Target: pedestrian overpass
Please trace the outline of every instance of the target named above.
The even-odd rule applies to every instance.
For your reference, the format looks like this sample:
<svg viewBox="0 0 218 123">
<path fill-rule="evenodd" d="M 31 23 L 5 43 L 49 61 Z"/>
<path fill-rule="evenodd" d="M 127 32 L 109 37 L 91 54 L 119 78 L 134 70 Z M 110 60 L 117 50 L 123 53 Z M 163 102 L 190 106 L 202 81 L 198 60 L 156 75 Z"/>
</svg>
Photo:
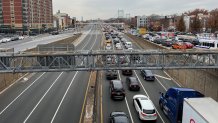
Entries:
<svg viewBox="0 0 218 123">
<path fill-rule="evenodd" d="M 16 53 L 10 52 L 0 52 L 0 73 L 34 72 L 47 72 L 70 71 L 83 71 L 102 70 L 106 70 L 113 69 L 115 70 L 132 69 L 136 70 L 141 69 L 207 69 L 218 68 L 218 51 L 198 51 L 192 50 L 188 51 L 168 50 L 122 50 L 118 51 L 110 50 L 83 50 L 79 51 L 59 51 L 25 52 Z"/>
</svg>

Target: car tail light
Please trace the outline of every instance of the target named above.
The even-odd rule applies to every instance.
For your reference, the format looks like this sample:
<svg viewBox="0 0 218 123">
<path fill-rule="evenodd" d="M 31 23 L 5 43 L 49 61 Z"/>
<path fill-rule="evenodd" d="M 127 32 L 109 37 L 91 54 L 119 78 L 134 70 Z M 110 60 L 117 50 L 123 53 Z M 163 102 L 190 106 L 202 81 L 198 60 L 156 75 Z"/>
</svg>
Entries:
<svg viewBox="0 0 218 123">
<path fill-rule="evenodd" d="M 153 116 L 157 116 L 157 113 L 156 113 L 154 114 L 153 115 Z"/>
<path fill-rule="evenodd" d="M 141 112 L 141 115 L 146 116 L 147 116 L 145 113 Z"/>
<path fill-rule="evenodd" d="M 112 91 L 111 94 L 116 94 L 116 93 Z"/>
</svg>

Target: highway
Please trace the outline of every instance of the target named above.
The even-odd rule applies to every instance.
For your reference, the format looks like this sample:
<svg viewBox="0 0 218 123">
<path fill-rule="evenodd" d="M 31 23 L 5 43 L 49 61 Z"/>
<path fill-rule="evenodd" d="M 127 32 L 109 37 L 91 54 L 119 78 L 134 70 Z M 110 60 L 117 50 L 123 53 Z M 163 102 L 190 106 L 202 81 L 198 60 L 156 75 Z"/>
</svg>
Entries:
<svg viewBox="0 0 218 123">
<path fill-rule="evenodd" d="M 86 90 L 90 75 L 90 72 L 80 72 L 76 71 L 74 72 L 38 73 L 32 73 L 28 75 L 29 80 L 22 80 L 16 83 L 11 87 L 4 92 L 0 94 L 0 123 L 49 123 L 47 122 L 56 123 L 67 123 L 65 122 L 74 123 L 79 123 L 85 95 Z M 101 43 L 102 35 L 99 29 L 97 29 L 101 26 L 95 25 L 88 26 L 87 30 L 91 29 L 90 33 L 77 45 L 76 50 L 82 50 L 99 49 Z M 19 47 L 20 45 L 15 46 Z"/>
<path fill-rule="evenodd" d="M 60 123 L 64 122 L 79 123 L 81 122 L 81 114 L 83 107 L 86 91 L 90 76 L 90 71 L 75 71 L 73 72 L 65 72 L 43 73 L 32 73 L 27 76 L 28 80 L 22 80 L 18 82 L 4 92 L 0 94 L 0 123 L 49 123 Z M 158 116 L 157 123 L 168 123 L 168 120 L 159 107 L 158 101 L 160 96 L 159 92 L 165 92 L 168 88 L 173 87 L 178 87 L 179 85 L 174 82 L 164 71 L 160 70 L 153 70 L 152 72 L 154 73 L 156 78 L 154 82 L 145 81 L 142 77 L 139 71 L 134 71 L 133 76 L 137 77 L 140 83 L 141 88 L 139 92 L 135 92 L 129 91 L 125 82 L 126 76 L 122 75 L 120 70 L 118 78 L 123 82 L 126 92 L 126 96 L 125 100 L 121 101 L 115 101 L 110 98 L 109 87 L 109 80 L 106 80 L 105 73 L 104 71 L 100 71 L 98 76 L 99 84 L 99 94 L 98 99 L 100 103 L 100 112 L 98 116 L 100 122 L 109 123 L 109 114 L 114 111 L 123 111 L 127 113 L 131 122 L 134 123 L 140 123 L 137 112 L 134 109 L 132 100 L 133 96 L 137 94 L 141 94 L 149 96 L 153 102 L 158 112 Z M 85 27 L 85 31 L 89 32 L 80 43 L 76 46 L 76 50 L 89 50 L 91 49 L 96 50 L 100 49 L 101 42 L 102 38 L 102 33 L 99 25 L 90 25 Z M 126 36 L 125 38 L 133 43 L 133 49 L 141 49 L 141 47 L 133 41 Z M 22 49 L 28 46 L 25 42 Z M 35 45 L 41 43 L 40 42 L 35 42 Z M 16 43 L 12 46 L 16 47 Z"/>
<path fill-rule="evenodd" d="M 101 111 L 99 120 L 103 119 L 101 120 L 105 123 L 109 122 L 109 116 L 111 112 L 116 111 L 123 111 L 128 114 L 129 118 L 132 123 L 138 123 L 142 122 L 140 121 L 137 113 L 133 105 L 133 96 L 137 94 L 142 94 L 147 96 L 151 99 L 154 104 L 156 109 L 157 109 L 158 116 L 157 123 L 169 123 L 169 121 L 160 109 L 159 106 L 159 99 L 160 95 L 159 92 L 166 92 L 167 89 L 171 87 L 178 87 L 179 85 L 170 79 L 170 78 L 164 71 L 160 70 L 154 70 L 152 71 L 155 76 L 155 81 L 147 81 L 143 79 L 140 73 L 140 71 L 134 71 L 133 77 L 137 77 L 140 83 L 140 91 L 136 92 L 127 90 L 129 89 L 125 81 L 127 76 L 122 75 L 122 71 L 118 71 L 118 79 L 122 81 L 124 85 L 126 93 L 126 97 L 125 100 L 121 101 L 115 101 L 110 98 L 109 85 L 109 80 L 106 79 L 105 72 L 101 71 L 99 78 L 100 82 L 99 91 L 101 93 L 102 97 L 102 106 L 103 107 L 99 106 Z M 124 36 L 127 40 L 132 42 L 133 44 L 133 49 L 141 49 L 141 47 L 133 41 L 126 36 Z"/>
</svg>

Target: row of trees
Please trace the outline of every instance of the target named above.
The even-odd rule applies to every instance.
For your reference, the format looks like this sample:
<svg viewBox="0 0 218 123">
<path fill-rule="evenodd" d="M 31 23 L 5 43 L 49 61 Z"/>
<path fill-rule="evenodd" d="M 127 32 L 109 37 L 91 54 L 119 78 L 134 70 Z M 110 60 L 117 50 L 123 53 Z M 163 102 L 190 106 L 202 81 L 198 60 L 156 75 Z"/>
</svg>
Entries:
<svg viewBox="0 0 218 123">
<path fill-rule="evenodd" d="M 195 33 L 204 31 L 209 32 L 213 32 L 218 31 L 218 8 L 211 11 L 210 11 L 203 9 L 194 9 L 196 10 L 186 12 L 180 16 L 180 17 L 176 26 L 178 31 L 182 31 L 182 32 L 186 31 L 184 19 L 184 15 L 191 16 L 190 20 L 190 24 L 189 31 Z M 203 15 L 207 15 L 205 16 L 199 16 L 199 14 Z"/>
</svg>

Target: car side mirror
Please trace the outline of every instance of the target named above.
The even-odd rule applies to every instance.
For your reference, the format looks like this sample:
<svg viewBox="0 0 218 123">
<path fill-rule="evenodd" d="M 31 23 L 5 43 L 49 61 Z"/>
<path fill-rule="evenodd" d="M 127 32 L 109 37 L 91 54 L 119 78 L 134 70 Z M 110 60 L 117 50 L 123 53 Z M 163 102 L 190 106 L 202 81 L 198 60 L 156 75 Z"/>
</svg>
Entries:
<svg viewBox="0 0 218 123">
<path fill-rule="evenodd" d="M 161 92 L 158 93 L 162 96 L 163 96 L 165 95 Z"/>
</svg>

